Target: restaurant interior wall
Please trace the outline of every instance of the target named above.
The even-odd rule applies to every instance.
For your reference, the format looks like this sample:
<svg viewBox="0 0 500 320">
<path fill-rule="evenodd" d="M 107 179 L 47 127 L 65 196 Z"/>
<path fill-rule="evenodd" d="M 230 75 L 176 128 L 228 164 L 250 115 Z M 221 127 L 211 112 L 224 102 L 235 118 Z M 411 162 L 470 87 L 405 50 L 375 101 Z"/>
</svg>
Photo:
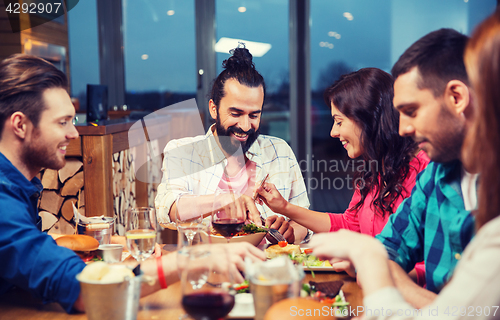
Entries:
<svg viewBox="0 0 500 320">
<path fill-rule="evenodd" d="M 226 37 L 270 44 L 271 48 L 264 56 L 255 58 L 256 67 L 263 73 L 270 89 L 264 115 L 276 123 L 270 128 L 264 121 L 265 132 L 282 137 L 293 145 L 290 133 L 299 127 L 295 124 L 290 128 L 290 84 L 298 79 L 291 79 L 293 66 L 289 57 L 297 52 L 290 52 L 290 25 L 299 23 L 289 13 L 292 1 L 283 0 L 259 1 L 215 0 L 215 17 L 211 24 L 217 26 L 214 47 L 208 45 L 197 49 L 196 36 L 196 23 L 202 23 L 195 18 L 196 8 L 201 4 L 197 1 L 168 1 L 156 2 L 123 0 L 123 17 L 126 95 L 126 104 L 132 109 L 149 111 L 165 106 L 174 101 L 196 96 L 200 68 L 196 65 L 197 57 L 206 53 L 202 50 L 212 50 L 221 37 Z M 328 108 L 321 99 L 322 91 L 341 74 L 364 67 L 376 67 L 388 71 L 405 48 L 429 31 L 442 27 L 452 27 L 468 35 L 476 24 L 493 11 L 496 0 L 411 0 L 407 1 L 389 0 L 372 1 L 368 0 L 340 0 L 336 1 L 320 0 L 310 0 L 310 19 L 305 22 L 310 24 L 310 44 L 305 50 L 310 52 L 310 66 L 306 76 L 310 78 L 311 87 L 310 91 L 311 103 L 300 108 L 311 108 L 311 118 L 304 117 L 299 120 L 312 125 L 312 140 L 304 142 L 312 145 L 312 152 L 300 163 L 305 175 L 314 209 L 341 213 L 347 206 L 352 190 L 345 177 L 352 171 L 332 172 L 319 161 L 347 161 L 345 152 L 337 140 L 329 137 L 332 121 Z M 86 77 L 92 81 L 100 62 L 81 64 L 79 55 L 96 56 L 93 52 L 95 37 L 91 36 L 88 41 L 92 42 L 89 47 L 83 40 L 70 41 L 73 80 L 86 73 L 81 68 L 94 69 L 93 74 L 87 73 Z M 94 33 L 93 26 L 87 27 L 88 14 L 85 19 L 74 23 L 76 28 L 90 29 L 89 33 Z M 222 61 L 227 54 L 217 53 L 216 67 L 218 73 Z M 69 15 L 70 37 L 75 30 L 72 25 L 72 11 Z M 309 168 L 311 176 L 307 177 L 305 168 Z M 76 6 L 74 14 L 80 9 Z"/>
</svg>

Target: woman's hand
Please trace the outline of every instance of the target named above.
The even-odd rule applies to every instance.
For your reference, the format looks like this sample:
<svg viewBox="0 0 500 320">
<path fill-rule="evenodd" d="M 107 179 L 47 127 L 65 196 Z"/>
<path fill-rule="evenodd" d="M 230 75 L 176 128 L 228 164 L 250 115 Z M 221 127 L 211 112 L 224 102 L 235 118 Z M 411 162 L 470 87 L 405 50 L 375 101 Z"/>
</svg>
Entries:
<svg viewBox="0 0 500 320">
<path fill-rule="evenodd" d="M 276 188 L 274 184 L 270 183 L 264 183 L 263 186 L 259 187 L 256 191 L 259 196 L 257 200 L 264 201 L 267 206 L 273 211 L 277 213 L 284 214 L 286 215 L 286 208 L 288 203 L 282 196 Z"/>
</svg>

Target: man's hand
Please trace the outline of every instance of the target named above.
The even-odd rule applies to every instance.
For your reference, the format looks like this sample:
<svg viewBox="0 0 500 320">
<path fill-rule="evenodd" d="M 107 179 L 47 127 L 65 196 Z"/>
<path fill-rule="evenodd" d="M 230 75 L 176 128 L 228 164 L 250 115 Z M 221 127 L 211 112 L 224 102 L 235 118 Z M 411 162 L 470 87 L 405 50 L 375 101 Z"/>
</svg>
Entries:
<svg viewBox="0 0 500 320">
<path fill-rule="evenodd" d="M 287 241 L 288 243 L 293 244 L 295 240 L 294 229 L 290 224 L 285 218 L 281 216 L 274 215 L 267 218 L 265 222 L 266 226 L 270 228 L 278 230 L 283 236 Z M 266 239 L 273 243 L 278 243 L 272 236 L 268 234 Z"/>
<path fill-rule="evenodd" d="M 240 195 L 235 193 L 229 192 L 224 192 L 218 195 L 216 200 L 215 200 L 226 213 L 227 217 L 237 217 L 244 216 L 248 220 L 260 227 L 262 224 L 260 217 L 260 213 L 257 208 L 253 199 L 245 194 Z"/>
</svg>

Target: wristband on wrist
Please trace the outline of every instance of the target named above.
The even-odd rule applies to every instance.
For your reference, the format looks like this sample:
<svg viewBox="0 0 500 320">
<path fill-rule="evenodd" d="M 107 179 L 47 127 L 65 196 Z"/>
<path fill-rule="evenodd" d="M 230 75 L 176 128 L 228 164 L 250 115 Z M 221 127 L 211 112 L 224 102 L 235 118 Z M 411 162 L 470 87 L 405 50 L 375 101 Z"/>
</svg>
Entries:
<svg viewBox="0 0 500 320">
<path fill-rule="evenodd" d="M 158 276 L 158 280 L 160 285 L 162 289 L 166 289 L 168 287 L 163 270 L 163 266 L 161 258 L 161 256 L 156 256 L 157 268 Z"/>
</svg>

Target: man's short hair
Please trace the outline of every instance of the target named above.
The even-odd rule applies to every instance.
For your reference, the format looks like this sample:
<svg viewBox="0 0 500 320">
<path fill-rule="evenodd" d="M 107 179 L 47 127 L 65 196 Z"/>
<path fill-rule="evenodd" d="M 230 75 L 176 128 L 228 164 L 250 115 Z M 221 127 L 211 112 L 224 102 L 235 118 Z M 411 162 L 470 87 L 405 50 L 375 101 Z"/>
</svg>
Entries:
<svg viewBox="0 0 500 320">
<path fill-rule="evenodd" d="M 392 69 L 392 74 L 395 80 L 401 75 L 406 73 L 417 66 L 420 76 L 420 78 L 417 84 L 419 89 L 430 89 L 436 98 L 444 93 L 447 83 L 452 80 L 459 80 L 469 85 L 468 79 L 463 58 L 468 37 L 452 29 L 443 28 L 428 34 L 421 38 L 409 47 L 400 57 Z"/>
<path fill-rule="evenodd" d="M 5 122 L 14 112 L 21 112 L 26 115 L 36 128 L 42 112 L 46 107 L 43 102 L 43 92 L 48 89 L 57 88 L 68 89 L 68 83 L 67 78 L 64 73 L 57 69 L 55 66 L 43 59 L 33 56 L 21 54 L 16 54 L 7 58 L 0 63 L 0 139 L 4 126 Z"/>
</svg>

